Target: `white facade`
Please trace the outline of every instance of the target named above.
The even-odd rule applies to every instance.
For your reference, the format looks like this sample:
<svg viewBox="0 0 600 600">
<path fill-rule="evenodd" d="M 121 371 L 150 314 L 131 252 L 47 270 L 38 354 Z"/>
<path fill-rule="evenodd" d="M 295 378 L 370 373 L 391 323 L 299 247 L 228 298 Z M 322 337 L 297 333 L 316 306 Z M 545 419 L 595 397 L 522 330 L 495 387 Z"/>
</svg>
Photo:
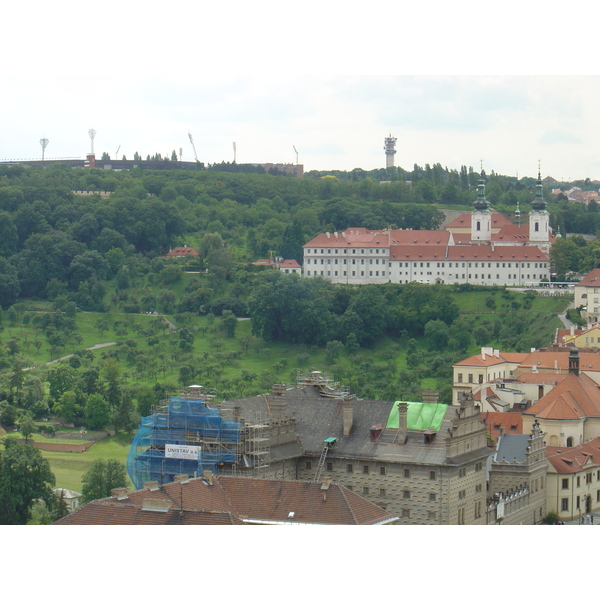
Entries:
<svg viewBox="0 0 600 600">
<path fill-rule="evenodd" d="M 470 283 L 477 285 L 537 286 L 542 280 L 550 280 L 549 258 L 535 246 L 453 245 L 452 235 L 445 232 L 398 230 L 369 231 L 363 228 L 349 228 L 346 232 L 320 235 L 304 246 L 303 273 L 305 277 L 325 277 L 335 283 L 366 284 L 377 283 L 407 283 L 412 282 L 454 284 Z"/>
</svg>

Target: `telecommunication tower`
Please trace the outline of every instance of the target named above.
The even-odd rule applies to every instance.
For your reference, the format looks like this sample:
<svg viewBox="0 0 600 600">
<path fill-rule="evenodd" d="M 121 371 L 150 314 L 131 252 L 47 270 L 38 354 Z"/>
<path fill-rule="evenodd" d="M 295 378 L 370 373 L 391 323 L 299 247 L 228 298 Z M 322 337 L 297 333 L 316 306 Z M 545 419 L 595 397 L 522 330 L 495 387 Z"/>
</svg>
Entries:
<svg viewBox="0 0 600 600">
<path fill-rule="evenodd" d="M 395 149 L 397 138 L 391 136 L 390 132 L 390 136 L 385 138 L 384 143 L 384 149 L 386 157 L 386 168 L 393 167 L 394 165 L 394 156 L 396 153 L 396 149 Z"/>
<path fill-rule="evenodd" d="M 90 129 L 88 132 L 89 136 L 91 140 L 91 153 L 93 156 L 94 152 L 94 139 L 96 135 L 96 131 L 94 129 Z"/>
<path fill-rule="evenodd" d="M 41 138 L 40 140 L 40 144 L 42 148 L 42 162 L 44 161 L 45 155 L 45 150 L 49 143 L 49 139 L 45 138 Z"/>
</svg>

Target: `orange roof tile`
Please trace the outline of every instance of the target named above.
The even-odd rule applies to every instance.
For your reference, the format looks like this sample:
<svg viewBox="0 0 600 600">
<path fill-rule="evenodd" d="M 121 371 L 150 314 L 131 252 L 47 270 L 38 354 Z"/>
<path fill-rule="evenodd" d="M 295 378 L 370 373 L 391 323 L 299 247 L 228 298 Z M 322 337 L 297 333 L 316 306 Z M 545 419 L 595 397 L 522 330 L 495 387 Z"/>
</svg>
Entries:
<svg viewBox="0 0 600 600">
<path fill-rule="evenodd" d="M 542 398 L 523 413 L 542 419 L 565 420 L 581 419 L 587 417 L 600 417 L 600 390 L 598 386 L 589 376 L 584 373 L 576 374 L 570 373 Z"/>
<path fill-rule="evenodd" d="M 600 287 L 600 269 L 594 269 L 583 278 L 580 282 L 576 284 L 576 287 Z"/>
<path fill-rule="evenodd" d="M 560 474 L 565 474 L 581 472 L 590 467 L 595 468 L 600 464 L 600 438 L 594 438 L 596 439 L 573 448 L 555 447 L 546 447 L 546 456 L 552 470 Z"/>
</svg>

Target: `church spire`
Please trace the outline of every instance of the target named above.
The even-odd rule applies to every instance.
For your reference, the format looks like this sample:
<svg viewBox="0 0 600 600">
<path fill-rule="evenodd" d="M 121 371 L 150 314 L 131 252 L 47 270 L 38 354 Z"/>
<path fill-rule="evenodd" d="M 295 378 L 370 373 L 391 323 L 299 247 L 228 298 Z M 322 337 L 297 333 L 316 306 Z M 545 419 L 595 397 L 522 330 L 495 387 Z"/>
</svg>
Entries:
<svg viewBox="0 0 600 600">
<path fill-rule="evenodd" d="M 541 174 L 539 164 L 538 165 L 538 177 L 536 185 L 535 198 L 532 202 L 531 206 L 534 211 L 538 212 L 542 212 L 546 210 L 547 204 L 543 197 L 543 187 L 541 179 Z"/>
<path fill-rule="evenodd" d="M 481 173 L 478 183 L 478 192 L 477 198 L 473 204 L 475 210 L 483 212 L 489 210 L 489 203 L 485 196 L 485 184 L 483 167 Z"/>
</svg>

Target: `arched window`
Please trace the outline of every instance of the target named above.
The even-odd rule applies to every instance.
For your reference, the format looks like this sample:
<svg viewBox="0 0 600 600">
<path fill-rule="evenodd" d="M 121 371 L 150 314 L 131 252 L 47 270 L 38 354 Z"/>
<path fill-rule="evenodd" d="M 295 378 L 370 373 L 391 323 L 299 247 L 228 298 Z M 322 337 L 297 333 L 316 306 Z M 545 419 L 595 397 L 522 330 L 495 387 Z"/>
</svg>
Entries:
<svg viewBox="0 0 600 600">
<path fill-rule="evenodd" d="M 573 447 L 573 437 L 568 437 L 566 441 L 566 446 L 570 448 Z"/>
<path fill-rule="evenodd" d="M 534 228 L 535 232 L 538 232 L 539 230 L 539 223 L 537 222 L 535 222 L 535 224 Z"/>
<path fill-rule="evenodd" d="M 480 221 L 477 221 L 476 224 L 476 230 L 479 231 L 481 230 L 481 225 Z"/>
</svg>

